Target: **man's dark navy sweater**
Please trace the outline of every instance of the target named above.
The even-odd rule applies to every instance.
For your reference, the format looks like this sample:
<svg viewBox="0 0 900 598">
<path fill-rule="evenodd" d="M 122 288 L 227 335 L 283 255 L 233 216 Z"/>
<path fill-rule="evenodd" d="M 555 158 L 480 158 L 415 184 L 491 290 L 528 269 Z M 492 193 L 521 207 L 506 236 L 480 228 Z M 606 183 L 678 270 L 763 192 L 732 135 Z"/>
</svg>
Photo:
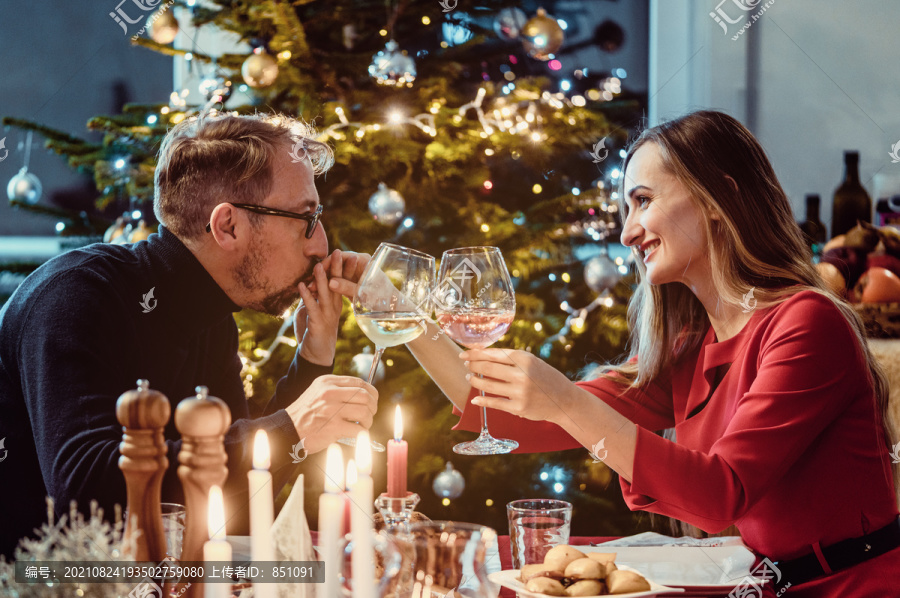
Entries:
<svg viewBox="0 0 900 598">
<path fill-rule="evenodd" d="M 46 520 L 45 495 L 54 498 L 58 515 L 68 511 L 69 501 L 75 499 L 83 512 L 94 498 L 110 514 L 115 503 L 126 505 L 125 479 L 117 465 L 122 429 L 115 416 L 115 400 L 142 378 L 169 398 L 173 412 L 182 399 L 195 396 L 194 387 L 203 385 L 229 405 L 233 423 L 225 437 L 229 474 L 225 489 L 230 533 L 246 533 L 248 472 L 256 429 L 266 430 L 270 438 L 275 493 L 299 472 L 288 453 L 299 438 L 284 408 L 296 399 L 317 376 L 330 373 L 332 368 L 309 364 L 297 355 L 261 417 L 251 420 L 241 378 L 237 329 L 232 314 L 239 309 L 174 234 L 163 228 L 160 234 L 133 245 L 96 244 L 55 257 L 30 275 L 0 311 L 0 439 L 5 438 L 6 457 L 0 463 L 0 553 L 12 558 L 17 541 Z M 183 502 L 182 488 L 176 474 L 181 439 L 171 418 L 165 430 L 169 463 L 162 487 L 163 502 Z M 153 309 L 146 313 L 142 302 L 152 288 L 154 301 L 143 303 Z"/>
</svg>

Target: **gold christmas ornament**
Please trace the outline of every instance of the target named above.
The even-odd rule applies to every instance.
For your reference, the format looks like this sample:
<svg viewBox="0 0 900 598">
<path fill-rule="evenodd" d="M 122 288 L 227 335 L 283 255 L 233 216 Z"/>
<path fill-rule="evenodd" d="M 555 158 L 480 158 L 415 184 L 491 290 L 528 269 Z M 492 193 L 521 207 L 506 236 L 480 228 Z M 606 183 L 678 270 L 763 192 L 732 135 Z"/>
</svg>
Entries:
<svg viewBox="0 0 900 598">
<path fill-rule="evenodd" d="M 256 48 L 253 53 L 244 61 L 241 69 L 241 73 L 244 80 L 248 85 L 254 88 L 264 88 L 269 86 L 276 80 L 279 70 L 276 60 L 262 48 Z"/>
<path fill-rule="evenodd" d="M 143 219 L 139 221 L 138 226 L 131 231 L 127 241 L 132 243 L 145 240 L 153 233 L 157 231 L 152 227 L 147 225 L 147 224 Z"/>
<path fill-rule="evenodd" d="M 125 218 L 120 216 L 105 232 L 103 240 L 106 243 L 121 243 L 126 231 Z"/>
<path fill-rule="evenodd" d="M 148 18 L 149 32 L 150 37 L 159 44 L 169 44 L 173 42 L 177 35 L 179 30 L 179 26 L 178 22 L 169 6 L 165 6 Z"/>
<path fill-rule="evenodd" d="M 564 32 L 556 20 L 548 15 L 544 9 L 540 8 L 537 12 L 536 16 L 529 20 L 522 29 L 523 47 L 532 58 L 544 61 L 550 60 L 552 54 L 559 50 L 564 41 Z"/>
</svg>

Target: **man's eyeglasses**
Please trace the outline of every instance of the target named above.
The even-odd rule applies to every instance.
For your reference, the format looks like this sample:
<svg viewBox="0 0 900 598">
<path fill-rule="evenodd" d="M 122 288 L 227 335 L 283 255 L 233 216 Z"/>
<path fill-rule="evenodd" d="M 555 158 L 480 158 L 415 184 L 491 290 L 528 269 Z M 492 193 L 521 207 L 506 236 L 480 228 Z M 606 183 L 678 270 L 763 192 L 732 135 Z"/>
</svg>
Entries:
<svg viewBox="0 0 900 598">
<path fill-rule="evenodd" d="M 298 213 L 280 210 L 259 205 L 228 202 L 232 206 L 259 214 L 278 216 L 296 219 L 304 220 L 308 223 L 305 236 L 308 240 L 312 237 L 318 224 L 323 208 L 321 204 L 313 212 L 300 214 Z M 206 225 L 206 233 L 211 233 L 211 222 Z"/>
</svg>

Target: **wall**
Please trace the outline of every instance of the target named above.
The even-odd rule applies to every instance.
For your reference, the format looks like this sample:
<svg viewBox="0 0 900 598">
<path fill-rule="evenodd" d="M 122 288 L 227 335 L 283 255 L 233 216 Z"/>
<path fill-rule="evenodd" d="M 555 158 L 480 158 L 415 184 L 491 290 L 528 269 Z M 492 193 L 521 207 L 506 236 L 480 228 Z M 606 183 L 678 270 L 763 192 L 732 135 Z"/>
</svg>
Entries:
<svg viewBox="0 0 900 598">
<path fill-rule="evenodd" d="M 0 116 L 12 116 L 34 120 L 77 136 L 87 136 L 86 123 L 92 115 L 118 113 L 124 101 L 165 102 L 172 86 L 172 59 L 129 44 L 130 35 L 137 32 L 141 24 L 130 25 L 128 36 L 109 16 L 120 0 L 97 0 L 90 2 L 4 0 L 0 5 L 0 63 L 4 67 L 0 76 Z M 11 209 L 6 198 L 6 185 L 23 164 L 24 154 L 16 148 L 26 135 L 16 129 L 0 130 L 0 139 L 6 138 L 7 158 L 0 163 L 0 235 L 54 235 L 55 220 Z M 90 204 L 93 184 L 90 178 L 73 172 L 62 158 L 43 150 L 43 138 L 35 134 L 29 170 L 42 180 L 45 204 L 53 194 L 68 193 L 70 205 Z M 91 140 L 100 141 L 99 134 L 89 134 Z M 122 6 L 136 14 L 140 11 Z"/>
<path fill-rule="evenodd" d="M 741 26 L 748 22 L 745 15 L 760 11 L 769 0 L 760 0 L 754 10 L 744 14 L 733 2 L 756 4 L 756 0 L 662 0 L 650 0 L 650 123 L 700 108 L 712 108 L 725 111 L 746 123 L 764 145 L 799 219 L 803 219 L 803 194 L 819 193 L 823 198 L 822 219 L 829 226 L 831 217 L 831 197 L 842 176 L 842 151 L 851 148 L 861 152 L 861 179 L 871 196 L 890 188 L 899 193 L 900 164 L 893 163 L 888 153 L 900 137 L 900 114 L 896 84 L 900 77 L 900 61 L 896 60 L 893 41 L 900 18 L 900 4 L 894 0 L 774 0 L 759 19 L 733 41 Z M 728 24 L 727 35 L 710 15 L 718 7 L 734 20 L 742 16 L 742 23 Z"/>
</svg>

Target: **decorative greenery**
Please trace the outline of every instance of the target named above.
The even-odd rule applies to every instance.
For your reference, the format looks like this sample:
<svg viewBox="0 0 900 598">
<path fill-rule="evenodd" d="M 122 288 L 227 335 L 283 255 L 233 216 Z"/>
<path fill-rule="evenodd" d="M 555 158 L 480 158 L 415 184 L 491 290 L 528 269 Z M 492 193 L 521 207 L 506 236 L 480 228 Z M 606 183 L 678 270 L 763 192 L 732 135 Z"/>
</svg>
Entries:
<svg viewBox="0 0 900 598">
<path fill-rule="evenodd" d="M 69 514 L 54 522 L 52 501 L 47 498 L 48 520 L 37 532 L 36 537 L 23 539 L 15 552 L 15 561 L 23 567 L 34 561 L 35 565 L 51 562 L 106 562 L 120 564 L 131 559 L 125 555 L 135 552 L 133 542 L 123 543 L 124 523 L 121 519 L 121 513 L 117 513 L 116 522 L 111 525 L 104 517 L 96 502 L 92 501 L 90 507 L 90 517 L 87 521 L 72 500 Z M 15 563 L 8 563 L 4 556 L 0 556 L 0 595 L 24 598 L 51 598 L 77 596 L 96 598 L 116 598 L 127 595 L 132 589 L 132 585 L 102 581 L 94 582 L 61 583 L 50 578 L 45 580 L 40 571 L 36 573 L 36 583 L 16 583 Z"/>
</svg>

